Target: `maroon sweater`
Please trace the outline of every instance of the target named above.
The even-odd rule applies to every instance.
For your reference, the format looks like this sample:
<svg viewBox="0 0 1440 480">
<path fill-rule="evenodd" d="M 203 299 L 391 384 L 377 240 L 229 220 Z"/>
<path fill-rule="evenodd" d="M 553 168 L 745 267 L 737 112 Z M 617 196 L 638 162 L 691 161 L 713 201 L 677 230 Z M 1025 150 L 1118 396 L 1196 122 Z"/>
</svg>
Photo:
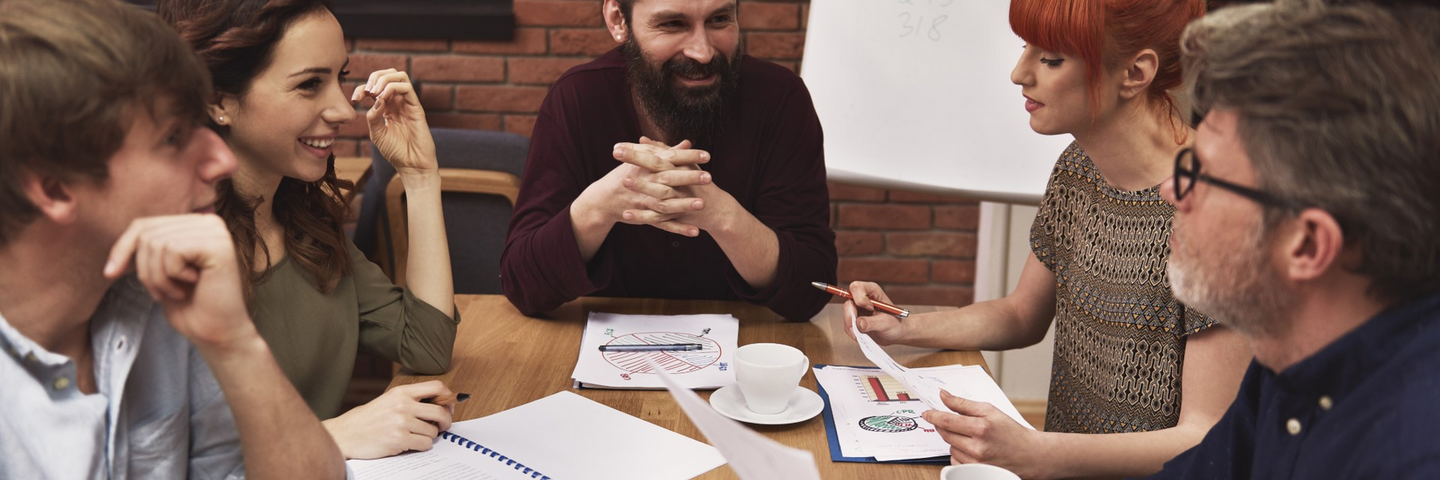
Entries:
<svg viewBox="0 0 1440 480">
<path fill-rule="evenodd" d="M 834 283 L 838 259 L 829 218 L 822 131 L 807 89 L 799 77 L 781 66 L 747 57 L 742 60 L 738 94 L 725 108 L 721 144 L 707 148 L 713 159 L 702 167 L 711 173 L 713 181 L 776 234 L 779 244 L 778 266 L 772 285 L 757 291 L 745 282 L 713 238 L 703 231 L 695 239 L 673 234 L 645 225 L 616 224 L 588 265 L 581 259 L 568 208 L 583 190 L 620 164 L 610 154 L 617 142 L 637 142 L 642 135 L 618 48 L 591 62 L 570 69 L 554 83 L 542 106 L 534 129 L 521 187 L 501 261 L 501 282 L 506 296 L 525 315 L 548 311 L 582 295 L 690 299 L 739 299 L 762 305 L 791 320 L 809 320 L 830 298 L 809 285 L 813 280 Z"/>
</svg>

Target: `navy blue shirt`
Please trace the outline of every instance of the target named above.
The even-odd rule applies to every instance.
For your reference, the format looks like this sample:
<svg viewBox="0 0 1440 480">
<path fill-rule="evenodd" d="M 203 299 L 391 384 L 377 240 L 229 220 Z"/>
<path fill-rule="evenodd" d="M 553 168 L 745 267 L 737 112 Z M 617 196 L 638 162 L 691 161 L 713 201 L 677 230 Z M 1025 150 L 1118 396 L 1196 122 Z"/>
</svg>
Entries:
<svg viewBox="0 0 1440 480">
<path fill-rule="evenodd" d="M 1199 445 L 1172 459 L 1153 479 L 1440 479 L 1440 352 L 1440 294 L 1393 306 L 1312 356 L 1278 374 L 1252 361 L 1235 402 Z"/>
</svg>

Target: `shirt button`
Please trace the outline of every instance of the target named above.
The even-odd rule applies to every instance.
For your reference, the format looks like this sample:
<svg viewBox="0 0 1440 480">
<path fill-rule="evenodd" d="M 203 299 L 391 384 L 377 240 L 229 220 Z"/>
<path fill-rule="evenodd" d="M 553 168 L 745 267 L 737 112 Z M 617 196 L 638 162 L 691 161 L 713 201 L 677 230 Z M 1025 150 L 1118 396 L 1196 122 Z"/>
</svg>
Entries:
<svg viewBox="0 0 1440 480">
<path fill-rule="evenodd" d="M 1319 405 L 1322 410 L 1327 411 L 1331 410 L 1333 406 L 1333 400 L 1328 396 L 1322 396 L 1319 400 Z"/>
<path fill-rule="evenodd" d="M 1288 432 L 1292 435 L 1297 435 L 1301 432 L 1302 426 L 1299 420 L 1294 418 L 1290 418 L 1286 423 L 1286 428 Z"/>
<path fill-rule="evenodd" d="M 59 377 L 54 380 L 53 385 L 54 389 L 59 390 L 63 390 L 67 388 L 71 383 L 68 377 Z"/>
<path fill-rule="evenodd" d="M 672 242 L 671 246 L 677 248 L 680 247 L 680 242 L 677 240 L 673 241 Z"/>
</svg>

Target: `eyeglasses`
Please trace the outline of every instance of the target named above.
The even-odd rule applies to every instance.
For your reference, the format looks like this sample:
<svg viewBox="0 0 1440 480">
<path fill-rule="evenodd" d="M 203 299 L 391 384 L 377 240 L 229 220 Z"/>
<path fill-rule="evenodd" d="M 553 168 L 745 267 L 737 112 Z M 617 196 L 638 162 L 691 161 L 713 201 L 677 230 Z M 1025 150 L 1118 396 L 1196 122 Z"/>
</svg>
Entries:
<svg viewBox="0 0 1440 480">
<path fill-rule="evenodd" d="M 1192 191 L 1197 181 L 1203 181 L 1222 188 L 1266 206 L 1288 209 L 1296 209 L 1295 205 L 1291 202 L 1274 195 L 1213 177 L 1201 173 L 1202 163 L 1192 148 L 1184 148 L 1176 155 L 1174 173 L 1174 192 L 1177 201 L 1181 200 Z"/>
</svg>

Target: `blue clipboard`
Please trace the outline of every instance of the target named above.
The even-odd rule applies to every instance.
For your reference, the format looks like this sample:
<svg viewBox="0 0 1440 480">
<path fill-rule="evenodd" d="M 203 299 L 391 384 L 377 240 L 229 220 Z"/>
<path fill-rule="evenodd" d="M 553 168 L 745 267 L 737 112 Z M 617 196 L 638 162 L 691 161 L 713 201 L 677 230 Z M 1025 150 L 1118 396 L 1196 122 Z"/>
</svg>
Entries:
<svg viewBox="0 0 1440 480">
<path fill-rule="evenodd" d="M 822 417 L 825 427 L 832 462 L 879 463 L 950 465 L 950 458 L 946 456 L 881 462 L 872 457 L 843 457 L 838 440 L 834 416 L 829 396 L 817 378 L 816 384 L 818 392 L 824 403 L 824 407 L 822 411 Z M 815 364 L 814 369 L 822 369 L 831 365 Z M 881 371 L 875 367 L 849 367 L 871 369 Z"/>
</svg>

